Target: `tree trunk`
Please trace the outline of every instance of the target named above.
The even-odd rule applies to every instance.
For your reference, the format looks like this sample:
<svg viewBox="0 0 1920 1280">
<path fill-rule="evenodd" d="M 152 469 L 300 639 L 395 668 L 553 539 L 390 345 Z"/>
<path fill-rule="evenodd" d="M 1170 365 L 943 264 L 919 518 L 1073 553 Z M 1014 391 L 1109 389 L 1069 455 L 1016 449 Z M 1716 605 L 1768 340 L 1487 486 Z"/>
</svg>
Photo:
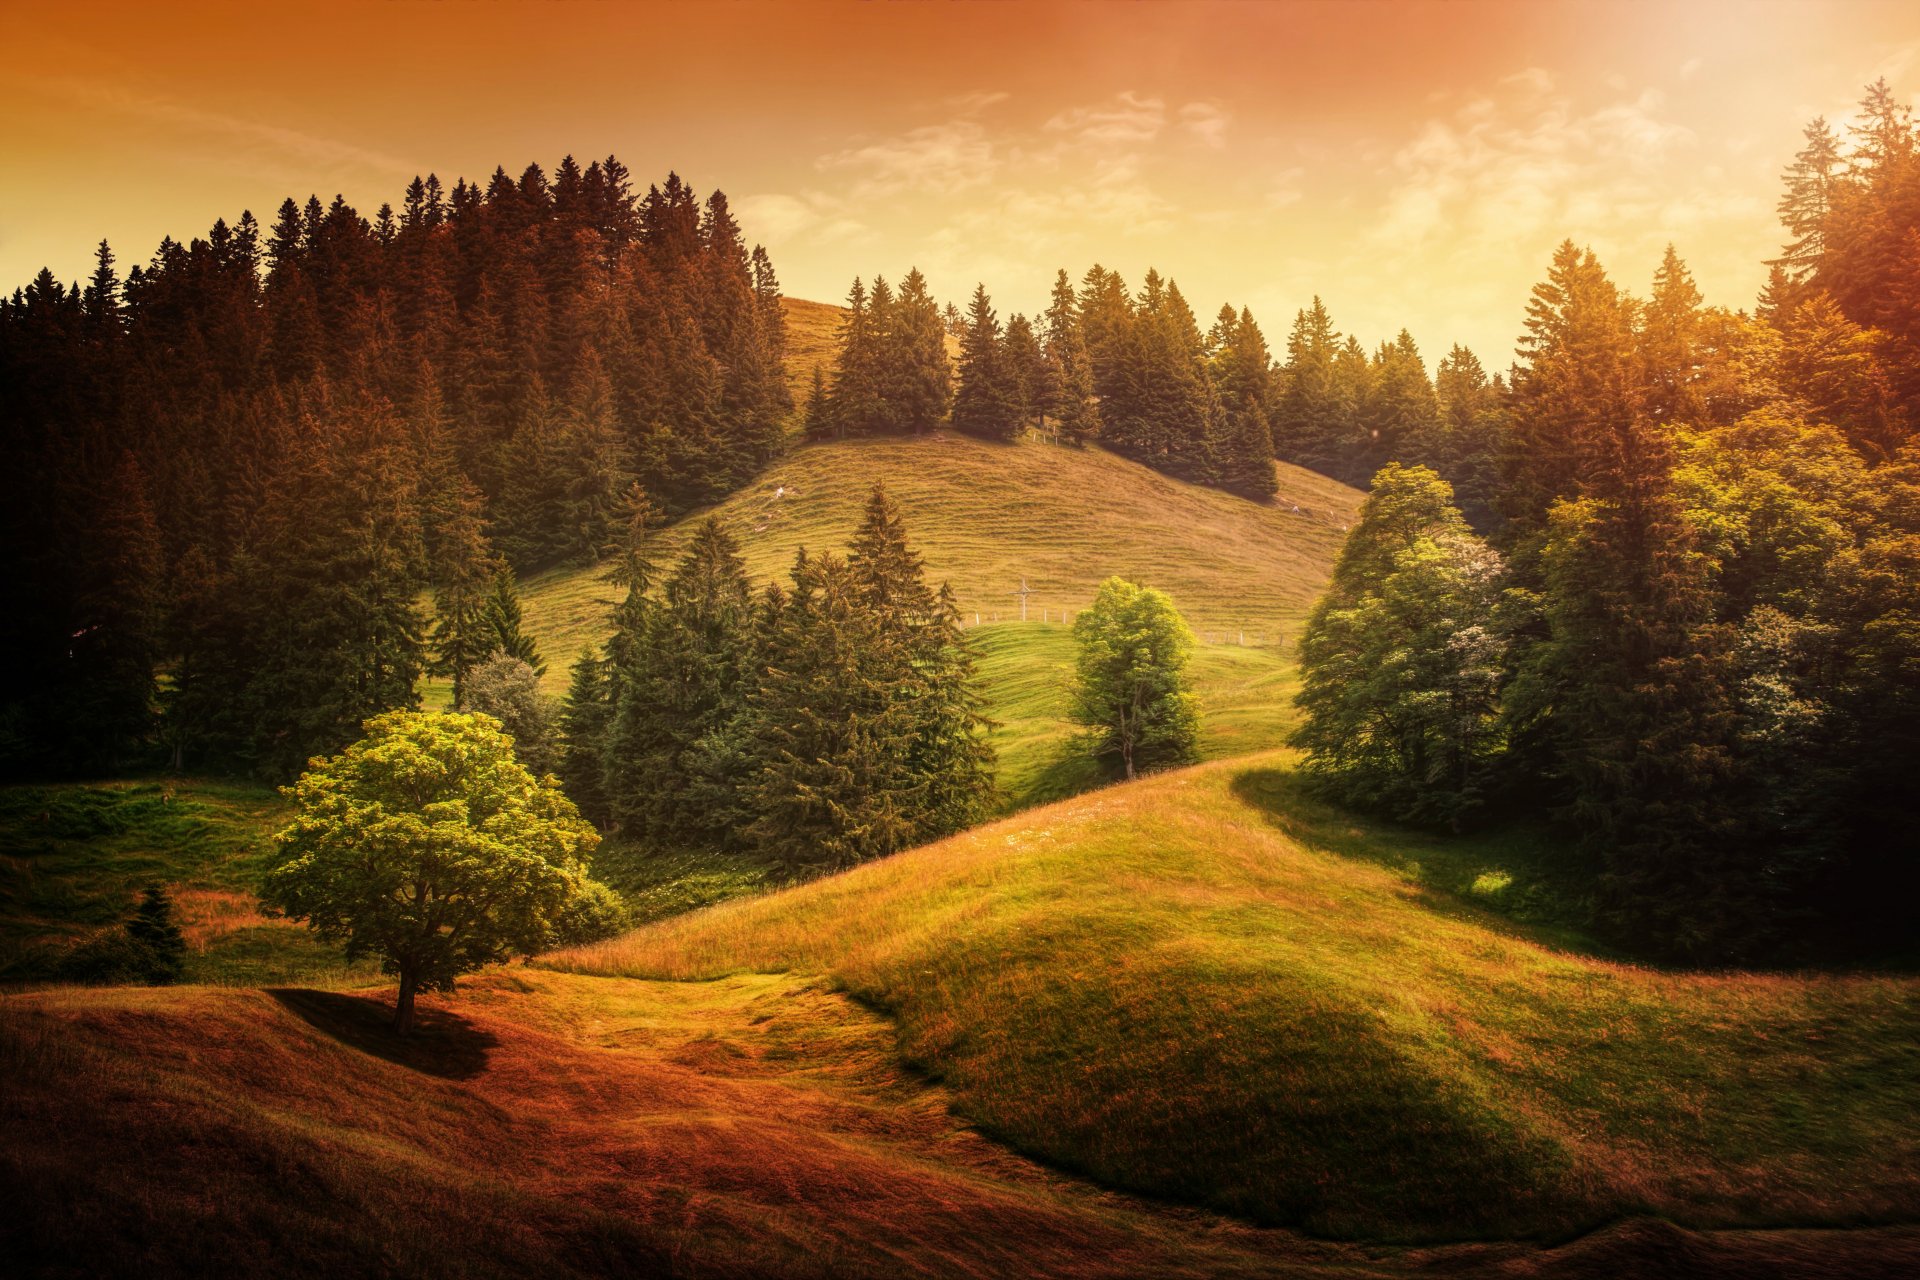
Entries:
<svg viewBox="0 0 1920 1280">
<path fill-rule="evenodd" d="M 392 1028 L 397 1035 L 407 1035 L 412 1031 L 414 1020 L 415 996 L 417 988 L 417 976 L 412 968 L 402 967 Z"/>
</svg>

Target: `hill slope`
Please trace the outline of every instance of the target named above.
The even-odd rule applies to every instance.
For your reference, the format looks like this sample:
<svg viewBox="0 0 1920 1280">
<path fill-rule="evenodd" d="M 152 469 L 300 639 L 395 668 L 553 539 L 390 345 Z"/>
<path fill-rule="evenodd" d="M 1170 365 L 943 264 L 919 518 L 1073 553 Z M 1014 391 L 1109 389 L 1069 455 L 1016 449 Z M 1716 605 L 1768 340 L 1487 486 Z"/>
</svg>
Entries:
<svg viewBox="0 0 1920 1280">
<path fill-rule="evenodd" d="M 815 551 L 844 549 L 874 484 L 881 482 L 901 505 L 912 543 L 925 559 L 930 579 L 951 581 L 968 622 L 1019 618 L 1017 590 L 1025 579 L 1029 618 L 1054 617 L 1086 606 L 1099 582 L 1116 573 L 1168 591 L 1197 632 L 1273 645 L 1297 626 L 1324 585 L 1361 494 L 1312 472 L 1279 463 L 1281 498 L 1269 506 L 1170 478 L 1102 450 L 1057 447 L 1034 442 L 1007 446 L 942 432 L 923 438 L 804 445 L 712 511 L 740 541 L 752 577 L 763 582 L 784 576 L 799 545 Z M 550 662 L 549 685 L 564 687 L 564 667 L 585 646 L 603 640 L 615 593 L 595 569 L 546 573 L 523 583 L 526 618 Z M 685 520 L 660 535 L 661 557 L 670 562 L 695 521 Z"/>
<path fill-rule="evenodd" d="M 1695 1227 L 1910 1221 L 1920 1214 L 1920 982 L 1906 978 L 1663 974 L 1555 949 L 1457 898 L 1425 889 L 1418 874 L 1336 856 L 1327 847 L 1402 844 L 1404 834 L 1291 808 L 1282 758 L 1203 766 L 1026 813 L 823 882 L 682 917 L 550 961 L 571 971 L 688 979 L 765 971 L 824 976 L 897 1019 L 902 1053 L 951 1089 L 962 1114 L 1022 1150 L 1114 1185 L 1328 1234 L 1375 1239 L 1562 1234 L 1626 1214 L 1656 1213 Z M 1497 886 L 1507 871 L 1489 854 L 1479 879 Z"/>
</svg>

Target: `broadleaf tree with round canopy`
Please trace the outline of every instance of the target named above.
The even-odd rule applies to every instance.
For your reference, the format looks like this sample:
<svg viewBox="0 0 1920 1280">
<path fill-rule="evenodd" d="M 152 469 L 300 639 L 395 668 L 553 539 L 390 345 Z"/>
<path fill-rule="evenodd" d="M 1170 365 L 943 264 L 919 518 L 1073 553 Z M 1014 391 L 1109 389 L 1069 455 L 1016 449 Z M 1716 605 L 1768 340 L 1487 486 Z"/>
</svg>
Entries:
<svg viewBox="0 0 1920 1280">
<path fill-rule="evenodd" d="M 539 781 L 515 758 L 512 741 L 490 716 L 392 711 L 365 722 L 365 736 L 332 758 L 317 759 L 287 793 L 296 804 L 296 818 L 277 835 L 282 857 L 266 879 L 262 897 L 278 914 L 304 921 L 324 939 L 345 942 L 348 959 L 377 956 L 386 972 L 400 979 L 393 1028 L 403 1035 L 412 1029 L 416 992 L 451 990 L 457 976 L 512 957 L 609 934 L 618 928 L 623 912 L 613 892 L 589 878 L 589 857 L 600 837 L 553 781 Z"/>
</svg>

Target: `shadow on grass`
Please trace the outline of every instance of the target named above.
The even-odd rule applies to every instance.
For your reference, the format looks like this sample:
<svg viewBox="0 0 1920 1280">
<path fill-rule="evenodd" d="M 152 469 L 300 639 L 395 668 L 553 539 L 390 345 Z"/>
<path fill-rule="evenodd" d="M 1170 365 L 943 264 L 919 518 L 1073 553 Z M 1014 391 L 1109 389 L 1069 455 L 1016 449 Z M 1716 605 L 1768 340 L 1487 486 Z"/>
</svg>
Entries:
<svg viewBox="0 0 1920 1280">
<path fill-rule="evenodd" d="M 353 1049 L 424 1074 L 452 1080 L 469 1080 L 482 1072 L 498 1039 L 491 1033 L 477 1029 L 468 1020 L 443 1009 L 418 1008 L 413 1034 L 402 1038 L 391 1030 L 392 1007 L 387 1001 L 361 996 L 292 988 L 274 988 L 265 993 L 316 1030 Z"/>
<path fill-rule="evenodd" d="M 1445 915 L 1462 916 L 1562 949 L 1610 959 L 1636 959 L 1586 931 L 1595 907 L 1581 867 L 1556 856 L 1553 833 L 1536 824 L 1512 822 L 1469 835 L 1445 836 L 1360 815 L 1323 800 L 1297 771 L 1277 766 L 1245 770 L 1231 780 L 1232 793 L 1292 839 L 1316 851 L 1382 866 L 1408 879 L 1423 906 Z"/>
<path fill-rule="evenodd" d="M 1106 764 L 1090 755 L 1083 739 L 1076 735 L 1059 744 L 1046 764 L 1017 792 L 1002 793 L 1002 811 L 1009 813 L 1068 798 L 1107 785 L 1115 780 L 1114 773 Z"/>
</svg>

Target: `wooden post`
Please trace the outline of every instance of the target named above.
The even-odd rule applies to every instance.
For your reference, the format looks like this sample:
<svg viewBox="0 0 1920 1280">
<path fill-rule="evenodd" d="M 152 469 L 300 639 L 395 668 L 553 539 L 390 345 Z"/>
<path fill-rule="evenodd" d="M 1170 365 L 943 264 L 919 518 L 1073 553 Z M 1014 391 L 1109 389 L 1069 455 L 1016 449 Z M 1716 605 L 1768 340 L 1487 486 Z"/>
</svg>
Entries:
<svg viewBox="0 0 1920 1280">
<path fill-rule="evenodd" d="M 1021 588 L 1017 591 L 1009 593 L 1020 598 L 1020 621 L 1024 623 L 1027 619 L 1027 597 L 1031 594 L 1023 576 Z"/>
</svg>

